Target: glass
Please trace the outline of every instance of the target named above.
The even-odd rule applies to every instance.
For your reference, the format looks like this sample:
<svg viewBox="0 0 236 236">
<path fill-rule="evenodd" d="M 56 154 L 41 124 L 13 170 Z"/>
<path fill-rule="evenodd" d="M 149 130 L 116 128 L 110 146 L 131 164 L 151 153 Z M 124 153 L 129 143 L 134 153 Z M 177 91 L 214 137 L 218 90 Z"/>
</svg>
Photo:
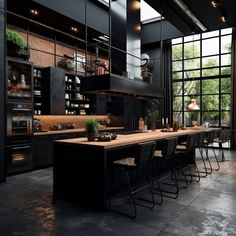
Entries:
<svg viewBox="0 0 236 236">
<path fill-rule="evenodd" d="M 222 36 L 221 39 L 221 53 L 230 53 L 231 51 L 231 45 L 232 35 L 228 35 L 226 36 Z"/>
<path fill-rule="evenodd" d="M 230 113 L 231 115 L 230 111 L 222 111 L 221 114 L 221 125 L 224 126 L 230 126 Z"/>
<path fill-rule="evenodd" d="M 183 90 L 182 89 L 182 82 L 175 82 L 177 83 L 173 83 L 173 94 L 174 96 L 181 95 L 182 95 Z"/>
<path fill-rule="evenodd" d="M 180 38 L 172 39 L 172 44 L 177 44 L 182 43 L 182 39 L 183 39 L 181 36 Z"/>
<path fill-rule="evenodd" d="M 231 82 L 231 78 L 222 78 L 221 81 L 221 93 L 230 93 L 231 91 L 231 86 L 230 88 Z"/>
<path fill-rule="evenodd" d="M 203 68 L 212 67 L 219 66 L 219 56 L 213 56 L 209 57 L 203 57 L 202 60 L 202 66 Z"/>
<path fill-rule="evenodd" d="M 202 37 L 203 39 L 206 38 L 214 37 L 219 35 L 219 31 L 217 30 L 218 31 L 213 31 L 205 33 L 202 34 Z"/>
<path fill-rule="evenodd" d="M 178 71 L 182 70 L 182 61 L 173 61 L 172 63 L 172 67 L 173 71 Z"/>
<path fill-rule="evenodd" d="M 221 35 L 230 34 L 232 33 L 232 28 L 225 28 L 227 29 L 222 29 L 221 31 Z"/>
<path fill-rule="evenodd" d="M 228 95 L 225 94 L 221 96 L 221 110 L 230 110 L 230 105 L 231 97 L 228 93 Z"/>
<path fill-rule="evenodd" d="M 181 111 L 182 109 L 182 97 L 173 97 L 173 110 L 176 111 Z"/>
<path fill-rule="evenodd" d="M 231 73 L 231 66 L 224 66 L 226 67 L 222 67 L 221 70 L 221 75 L 230 75 Z"/>
<path fill-rule="evenodd" d="M 184 84 L 184 95 L 192 95 L 199 94 L 200 92 L 200 81 L 185 81 Z"/>
<path fill-rule="evenodd" d="M 216 95 L 206 95 L 202 96 L 202 110 L 207 111 L 215 110 L 219 110 L 219 96 L 218 94 Z"/>
<path fill-rule="evenodd" d="M 190 71 L 184 71 L 184 78 L 187 79 L 197 78 L 200 77 L 200 70 L 192 70 Z"/>
<path fill-rule="evenodd" d="M 210 127 L 211 125 L 214 126 L 219 126 L 219 111 L 212 111 L 210 112 L 203 112 L 202 115 L 202 123 L 208 122 L 210 123 Z"/>
<path fill-rule="evenodd" d="M 227 65 L 231 65 L 231 54 L 224 54 L 226 55 L 221 55 L 221 66 Z"/>
<path fill-rule="evenodd" d="M 219 68 L 211 68 L 207 69 L 203 69 L 202 71 L 202 75 L 203 77 L 212 76 L 219 76 Z"/>
<path fill-rule="evenodd" d="M 219 79 L 212 79 L 208 80 L 202 80 L 202 94 L 210 94 L 214 93 L 214 94 L 219 92 Z"/>
<path fill-rule="evenodd" d="M 200 58 L 195 58 L 197 59 L 184 60 L 184 69 L 186 70 L 200 68 Z"/>
<path fill-rule="evenodd" d="M 173 72 L 172 77 L 173 80 L 179 80 L 183 78 L 183 72 Z"/>
<path fill-rule="evenodd" d="M 184 46 L 184 59 L 192 58 L 195 57 L 199 57 L 200 55 L 200 41 L 194 41 L 194 44 L 193 42 L 185 43 Z"/>
<path fill-rule="evenodd" d="M 202 40 L 202 56 L 206 56 L 210 55 L 219 54 L 219 37 L 210 39 Z"/>
<path fill-rule="evenodd" d="M 172 60 L 178 60 L 182 59 L 182 53 L 183 45 L 181 44 L 176 44 L 178 45 L 173 45 L 172 48 Z"/>
</svg>

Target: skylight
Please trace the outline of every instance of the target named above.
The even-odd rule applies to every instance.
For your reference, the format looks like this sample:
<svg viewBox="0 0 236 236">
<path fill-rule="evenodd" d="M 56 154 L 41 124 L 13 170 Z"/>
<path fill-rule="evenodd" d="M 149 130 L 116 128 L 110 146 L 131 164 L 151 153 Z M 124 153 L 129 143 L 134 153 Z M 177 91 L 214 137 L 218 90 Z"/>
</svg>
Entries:
<svg viewBox="0 0 236 236">
<path fill-rule="evenodd" d="M 143 0 L 141 0 L 141 21 L 142 23 L 146 23 L 151 22 L 156 20 L 160 20 L 161 15 L 154 9 L 148 4 Z M 109 6 L 109 0 L 97 0 L 107 6 Z"/>
<path fill-rule="evenodd" d="M 159 20 L 161 16 L 159 13 L 143 0 L 141 0 L 141 22 L 143 23 L 147 23 L 152 21 Z"/>
</svg>

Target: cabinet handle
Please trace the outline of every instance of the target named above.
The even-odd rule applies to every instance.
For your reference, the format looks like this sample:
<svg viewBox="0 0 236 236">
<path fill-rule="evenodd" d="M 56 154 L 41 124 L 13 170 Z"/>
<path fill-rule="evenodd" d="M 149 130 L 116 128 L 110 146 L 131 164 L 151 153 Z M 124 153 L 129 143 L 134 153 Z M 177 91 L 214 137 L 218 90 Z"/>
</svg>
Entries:
<svg viewBox="0 0 236 236">
<path fill-rule="evenodd" d="M 31 147 L 32 146 L 23 146 L 21 147 L 13 147 L 12 150 L 16 150 L 27 149 Z"/>
</svg>

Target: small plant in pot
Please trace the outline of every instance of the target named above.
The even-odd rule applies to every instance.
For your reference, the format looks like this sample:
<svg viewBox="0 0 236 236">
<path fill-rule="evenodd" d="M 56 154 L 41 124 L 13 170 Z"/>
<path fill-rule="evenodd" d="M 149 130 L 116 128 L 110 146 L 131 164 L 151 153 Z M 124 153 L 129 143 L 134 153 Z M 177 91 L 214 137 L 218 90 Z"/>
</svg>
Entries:
<svg viewBox="0 0 236 236">
<path fill-rule="evenodd" d="M 88 119 L 90 120 L 86 120 L 85 124 L 85 128 L 87 135 L 88 141 L 94 141 L 98 134 L 98 128 L 99 124 L 96 120 L 92 119 Z"/>
</svg>

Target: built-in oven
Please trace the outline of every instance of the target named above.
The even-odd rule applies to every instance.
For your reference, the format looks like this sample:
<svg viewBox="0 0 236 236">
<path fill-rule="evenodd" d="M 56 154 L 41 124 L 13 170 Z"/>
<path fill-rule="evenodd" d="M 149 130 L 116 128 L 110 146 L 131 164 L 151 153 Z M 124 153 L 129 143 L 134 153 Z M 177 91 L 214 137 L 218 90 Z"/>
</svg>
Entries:
<svg viewBox="0 0 236 236">
<path fill-rule="evenodd" d="M 6 137 L 7 151 L 6 153 L 7 157 L 7 174 L 9 175 L 18 173 L 33 169 L 32 168 L 32 124 L 33 112 L 31 103 L 7 103 L 7 139 Z"/>
<path fill-rule="evenodd" d="M 6 152 L 7 158 L 7 174 L 10 175 L 27 171 L 32 169 L 32 150 L 31 143 L 27 143 L 29 144 L 19 145 L 7 146 Z"/>
<path fill-rule="evenodd" d="M 23 143 L 27 143 L 31 142 L 32 132 L 32 114 L 33 116 L 32 110 L 32 106 L 31 104 L 19 103 L 8 103 L 7 106 L 7 144 L 10 145 Z"/>
</svg>

